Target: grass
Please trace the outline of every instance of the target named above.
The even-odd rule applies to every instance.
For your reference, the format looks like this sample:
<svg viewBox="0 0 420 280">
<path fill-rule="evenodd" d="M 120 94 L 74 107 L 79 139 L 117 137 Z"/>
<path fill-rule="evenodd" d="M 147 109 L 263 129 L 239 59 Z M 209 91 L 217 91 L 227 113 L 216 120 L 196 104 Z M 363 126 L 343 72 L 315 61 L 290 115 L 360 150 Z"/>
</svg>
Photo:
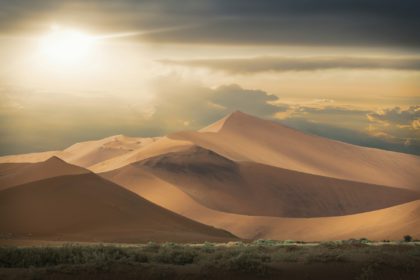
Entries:
<svg viewBox="0 0 420 280">
<path fill-rule="evenodd" d="M 196 245 L 165 243 L 161 244 L 153 243 L 129 246 L 109 245 L 67 245 L 56 247 L 0 247 L 0 271 L 6 273 L 12 269 L 29 272 L 38 271 L 61 273 L 68 273 L 68 271 L 91 269 L 96 273 L 103 273 L 113 269 L 117 266 L 130 267 L 130 270 L 146 269 L 157 272 L 149 276 L 152 280 L 155 274 L 159 276 L 163 271 L 182 271 L 190 269 L 198 275 L 212 275 L 223 272 L 250 276 L 267 277 L 286 265 L 298 265 L 303 268 L 328 264 L 344 265 L 354 265 L 357 269 L 355 277 L 350 279 L 375 279 L 374 275 L 383 268 L 389 269 L 402 275 L 420 271 L 420 245 L 414 242 L 386 243 L 376 244 L 365 239 L 355 240 L 334 241 L 315 244 L 306 244 L 302 242 L 288 241 L 259 240 L 249 243 L 235 242 L 224 244 L 207 243 Z"/>
</svg>

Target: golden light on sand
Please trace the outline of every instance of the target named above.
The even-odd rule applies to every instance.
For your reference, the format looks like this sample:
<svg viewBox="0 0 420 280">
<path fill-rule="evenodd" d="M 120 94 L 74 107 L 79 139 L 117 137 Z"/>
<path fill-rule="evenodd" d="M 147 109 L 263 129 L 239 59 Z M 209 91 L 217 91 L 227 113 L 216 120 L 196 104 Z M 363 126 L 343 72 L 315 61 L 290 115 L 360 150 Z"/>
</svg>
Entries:
<svg viewBox="0 0 420 280">
<path fill-rule="evenodd" d="M 39 46 L 42 53 L 48 61 L 59 64 L 77 64 L 82 62 L 88 55 L 92 49 L 94 41 L 94 37 L 88 35 L 81 31 L 75 29 L 63 28 L 59 26 L 52 26 L 50 31 L 40 39 Z"/>
</svg>

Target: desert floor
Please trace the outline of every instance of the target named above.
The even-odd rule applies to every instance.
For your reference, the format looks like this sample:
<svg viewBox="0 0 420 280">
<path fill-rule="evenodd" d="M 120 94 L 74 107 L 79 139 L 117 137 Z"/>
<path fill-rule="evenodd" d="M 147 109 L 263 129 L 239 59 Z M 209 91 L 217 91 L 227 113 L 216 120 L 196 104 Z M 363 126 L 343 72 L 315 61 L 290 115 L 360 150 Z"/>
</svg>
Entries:
<svg viewBox="0 0 420 280">
<path fill-rule="evenodd" d="M 416 279 L 420 273 L 420 242 L 407 242 L 397 241 L 373 242 L 363 239 L 315 243 L 306 243 L 290 241 L 277 241 L 261 240 L 250 243 L 237 242 L 193 244 L 159 243 L 136 244 L 103 244 L 85 243 L 35 242 L 15 241 L 14 246 L 3 244 L 0 248 L 0 279 L 203 279 Z"/>
</svg>

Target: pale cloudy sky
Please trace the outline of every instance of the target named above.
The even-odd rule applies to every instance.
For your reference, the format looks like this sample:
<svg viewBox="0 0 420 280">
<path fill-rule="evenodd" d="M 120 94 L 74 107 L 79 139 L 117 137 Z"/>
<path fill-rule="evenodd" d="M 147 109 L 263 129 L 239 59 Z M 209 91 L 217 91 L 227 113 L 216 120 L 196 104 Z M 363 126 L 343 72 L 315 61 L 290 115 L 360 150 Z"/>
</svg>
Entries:
<svg viewBox="0 0 420 280">
<path fill-rule="evenodd" d="M 199 129 L 235 110 L 274 120 L 305 131 L 356 144 L 412 153 L 420 154 L 420 20 L 420 3 L 414 0 L 393 1 L 389 0 L 281 0 L 277 1 L 213 0 L 100 1 L 0 0 L 0 154 L 9 154 L 60 149 L 79 141 L 94 139 L 116 134 L 139 136 L 157 136 L 180 130 Z M 84 45 L 89 38 L 89 49 Z"/>
</svg>

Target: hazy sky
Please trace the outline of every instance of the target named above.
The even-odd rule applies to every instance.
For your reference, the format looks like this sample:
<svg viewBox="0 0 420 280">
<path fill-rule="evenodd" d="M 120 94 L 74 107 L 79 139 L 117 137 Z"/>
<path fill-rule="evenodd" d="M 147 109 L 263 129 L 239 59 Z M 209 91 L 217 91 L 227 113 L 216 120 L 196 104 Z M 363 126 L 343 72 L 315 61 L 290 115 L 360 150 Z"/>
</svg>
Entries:
<svg viewBox="0 0 420 280">
<path fill-rule="evenodd" d="M 120 134 L 139 136 L 155 136 L 177 131 L 201 128 L 235 110 L 278 121 L 308 132 L 361 145 L 420 154 L 420 2 L 416 0 L 278 0 L 274 1 L 236 0 L 179 0 L 129 1 L 93 0 L 89 1 L 25 0 L 0 0 L 0 154 L 9 154 L 61 149 L 76 142 Z"/>
</svg>

